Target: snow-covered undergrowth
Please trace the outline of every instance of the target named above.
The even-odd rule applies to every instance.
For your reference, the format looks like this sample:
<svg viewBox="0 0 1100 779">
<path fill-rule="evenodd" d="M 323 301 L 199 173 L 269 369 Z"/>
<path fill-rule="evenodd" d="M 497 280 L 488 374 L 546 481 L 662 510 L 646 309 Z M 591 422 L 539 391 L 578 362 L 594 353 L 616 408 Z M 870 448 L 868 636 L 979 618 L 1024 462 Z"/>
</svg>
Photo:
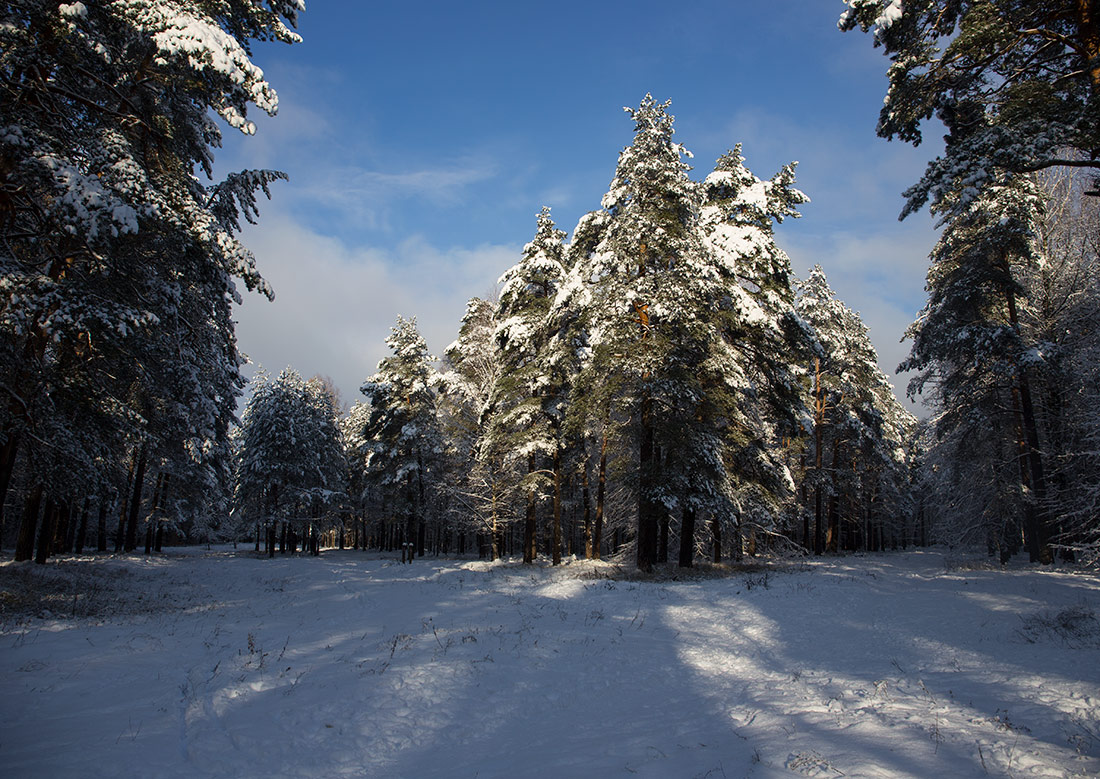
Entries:
<svg viewBox="0 0 1100 779">
<path fill-rule="evenodd" d="M 1097 776 L 1100 770 L 1100 580 L 1090 577 L 1030 568 L 1002 571 L 947 564 L 939 552 L 917 552 L 846 558 L 678 581 L 622 578 L 614 566 L 577 562 L 558 568 L 428 558 L 409 565 L 354 551 L 268 560 L 230 551 L 174 550 L 158 559 L 100 557 L 0 566 L 0 763 L 6 776 L 276 776 L 494 777 L 547 776 L 759 777 L 763 776 L 880 777 Z"/>
</svg>

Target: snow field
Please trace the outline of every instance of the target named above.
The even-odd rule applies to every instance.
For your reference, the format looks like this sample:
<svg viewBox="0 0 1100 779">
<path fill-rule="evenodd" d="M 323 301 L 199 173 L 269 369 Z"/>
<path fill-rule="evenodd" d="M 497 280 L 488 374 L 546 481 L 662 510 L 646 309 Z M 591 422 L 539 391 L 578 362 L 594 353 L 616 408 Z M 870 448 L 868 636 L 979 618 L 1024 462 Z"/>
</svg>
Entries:
<svg viewBox="0 0 1100 779">
<path fill-rule="evenodd" d="M 575 561 L 560 568 L 426 558 L 409 565 L 359 551 L 267 560 L 243 552 L 174 550 L 163 558 L 69 557 L 47 566 L 0 565 L 0 591 L 31 578 L 56 589 L 99 582 L 92 597 L 58 596 L 46 616 L 5 616 L 0 633 L 0 758 L 7 776 L 303 777 L 356 776 L 414 777 L 619 776 L 683 777 L 860 776 L 881 777 L 1100 776 L 1100 580 L 1086 576 L 1034 569 L 965 571 L 946 564 L 943 553 L 917 552 L 821 560 L 715 578 L 631 581 L 610 564 Z"/>
</svg>

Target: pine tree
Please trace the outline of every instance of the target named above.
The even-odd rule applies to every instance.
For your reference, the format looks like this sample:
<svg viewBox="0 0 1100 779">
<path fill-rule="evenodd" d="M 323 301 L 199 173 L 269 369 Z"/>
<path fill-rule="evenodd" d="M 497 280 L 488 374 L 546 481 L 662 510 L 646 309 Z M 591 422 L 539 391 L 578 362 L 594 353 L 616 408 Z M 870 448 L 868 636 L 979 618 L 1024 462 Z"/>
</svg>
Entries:
<svg viewBox="0 0 1100 779">
<path fill-rule="evenodd" d="M 799 290 L 797 309 L 801 317 L 814 329 L 819 347 L 812 370 L 811 405 L 814 411 L 814 434 L 809 451 L 815 467 L 804 469 L 803 480 L 815 489 L 813 544 L 804 536 L 803 545 L 812 546 L 815 553 L 840 551 L 842 544 L 841 512 L 847 506 L 849 538 L 859 537 L 864 548 L 876 547 L 883 530 L 872 514 L 875 507 L 887 501 L 894 515 L 906 516 L 908 500 L 908 468 L 906 446 L 916 422 L 895 397 L 890 382 L 877 366 L 877 355 L 860 316 L 836 299 L 820 266 L 814 266 Z M 823 497 L 829 495 L 827 528 L 825 522 Z M 855 540 L 849 540 L 849 549 L 857 546 Z"/>
<path fill-rule="evenodd" d="M 437 414 L 437 401 L 434 389 L 434 357 L 430 355 L 413 319 L 399 317 L 386 342 L 393 354 L 380 361 L 377 372 L 365 381 L 361 389 L 371 406 L 370 418 L 362 435 L 368 442 L 367 474 L 368 484 L 377 491 L 387 516 L 404 518 L 402 541 L 420 556 L 424 555 L 429 504 L 436 487 L 433 466 L 443 453 Z"/>
<path fill-rule="evenodd" d="M 272 379 L 261 371 L 253 381 L 253 394 L 242 415 L 239 440 L 236 486 L 237 504 L 256 525 L 256 544 L 260 544 L 260 530 L 266 530 L 268 554 L 274 555 L 277 526 L 282 522 L 284 539 L 288 531 L 303 539 L 314 539 L 317 525 L 337 508 L 345 493 L 346 465 L 342 435 L 338 422 L 338 410 L 332 396 L 318 380 L 305 381 L 296 371 L 288 368 Z"/>
<path fill-rule="evenodd" d="M 753 525 L 766 532 L 774 532 L 779 505 L 792 487 L 790 473 L 777 444 L 798 435 L 806 412 L 800 392 L 805 360 L 811 340 L 794 308 L 793 275 L 788 257 L 774 241 L 774 225 L 799 216 L 796 208 L 810 199 L 794 187 L 795 162 L 786 165 L 769 180 L 761 180 L 746 168 L 739 144 L 716 161 L 715 170 L 703 181 L 702 223 L 712 274 L 721 281 L 715 322 L 719 332 L 717 373 L 728 394 L 728 469 L 736 483 L 737 527 L 754 516 Z"/>
<path fill-rule="evenodd" d="M 502 556 L 502 541 L 508 515 L 507 507 L 509 487 L 503 453 L 491 446 L 481 446 L 490 428 L 493 392 L 502 376 L 502 354 L 497 341 L 497 304 L 474 297 L 468 302 L 457 339 L 446 349 L 444 370 L 439 378 L 441 420 L 448 447 L 448 455 L 453 464 L 447 471 L 452 481 L 449 487 L 455 505 L 459 506 L 461 528 L 472 526 L 477 532 L 488 536 L 489 559 L 494 560 Z"/>
<path fill-rule="evenodd" d="M 941 412 L 936 429 L 941 438 L 955 429 L 985 427 L 1000 434 L 986 456 L 996 459 L 1009 455 L 1019 466 L 1015 482 L 1020 485 L 1027 547 L 1032 560 L 1049 560 L 1046 474 L 1031 378 L 1041 360 L 1034 343 L 1029 343 L 1021 323 L 1021 305 L 1027 302 L 1019 275 L 1039 262 L 1036 230 L 1042 221 L 1043 201 L 1031 180 L 1014 175 L 989 183 L 961 209 L 949 200 L 943 209 L 949 216 L 933 254 L 927 282 L 929 301 L 907 334 L 914 339 L 910 356 L 898 369 L 920 371 L 910 383 L 911 395 L 934 385 L 933 401 Z"/>
<path fill-rule="evenodd" d="M 1001 0 L 846 0 L 849 7 L 840 18 L 839 29 L 874 30 L 875 46 L 881 45 L 892 63 L 888 71 L 890 84 L 878 124 L 878 135 L 918 145 L 922 141 L 921 123 L 935 115 L 948 129 L 945 154 L 931 162 L 920 182 L 906 192 L 905 215 L 921 208 L 930 198 L 935 205 L 950 197 L 952 209 L 963 211 L 983 187 L 1009 174 L 1022 174 L 1065 164 L 1100 171 L 1096 151 L 1100 146 L 1100 15 L 1087 0 Z"/>
<path fill-rule="evenodd" d="M 535 237 L 524 248 L 519 262 L 502 275 L 495 336 L 500 353 L 500 372 L 489 399 L 490 420 L 482 440 L 482 461 L 497 460 L 527 468 L 522 488 L 526 501 L 524 531 L 524 562 L 533 563 L 537 554 L 537 505 L 542 491 L 552 487 L 555 496 L 551 546 L 554 563 L 560 563 L 560 442 L 561 415 L 555 407 L 563 386 L 563 376 L 552 374 L 547 352 L 550 335 L 549 311 L 564 278 L 564 233 L 555 226 L 548 207 L 544 207 L 538 215 Z"/>
<path fill-rule="evenodd" d="M 8 391 L 0 423 L 0 503 L 7 488 L 17 453 L 54 460 L 54 474 L 77 474 L 83 492 L 109 493 L 105 484 L 118 468 L 101 467 L 151 443 L 203 480 L 214 478 L 225 450 L 227 432 L 241 384 L 229 306 L 237 297 L 234 279 L 269 293 L 249 254 L 235 238 L 239 217 L 255 217 L 255 193 L 283 174 L 249 171 L 212 186 L 202 185 L 192 171 L 211 172 L 212 150 L 221 140 L 211 111 L 245 133 L 253 130 L 245 115 L 250 104 L 274 114 L 278 99 L 247 55 L 249 39 L 298 41 L 285 23 L 294 24 L 302 3 L 280 1 L 263 6 L 140 2 L 121 4 L 8 3 L 0 13 L 0 177 L 2 297 L 0 372 Z M 60 447 L 54 455 L 32 450 L 53 434 Z M 30 488 L 60 489 L 48 472 L 34 471 L 46 481 Z M 141 482 L 132 485 L 140 501 Z"/>
</svg>

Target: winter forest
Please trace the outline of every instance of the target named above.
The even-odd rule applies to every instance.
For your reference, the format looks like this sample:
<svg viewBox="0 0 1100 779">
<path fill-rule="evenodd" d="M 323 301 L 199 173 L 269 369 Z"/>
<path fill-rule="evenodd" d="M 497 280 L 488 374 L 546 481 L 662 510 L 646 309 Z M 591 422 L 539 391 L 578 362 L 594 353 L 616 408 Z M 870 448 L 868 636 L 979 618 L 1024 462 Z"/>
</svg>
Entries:
<svg viewBox="0 0 1100 779">
<path fill-rule="evenodd" d="M 595 688 L 612 683 L 625 708 L 641 713 L 658 692 L 683 728 L 655 747 L 662 724 L 640 713 L 609 762 L 568 762 L 554 744 L 591 756 L 606 746 L 578 740 L 567 715 L 549 715 L 549 735 L 532 746 L 552 776 L 631 772 L 657 776 L 1092 775 L 1100 766 L 1096 662 L 1100 648 L 1100 367 L 1100 14 L 1087 0 L 844 0 L 838 28 L 883 51 L 888 87 L 876 130 L 884 139 L 916 146 L 945 127 L 944 146 L 904 195 L 904 216 L 931 212 L 939 238 L 928 250 L 926 302 L 906 332 L 908 394 L 923 403 L 920 419 L 899 399 L 860 315 L 835 295 L 822 264 L 795 270 L 775 232 L 815 196 L 796 187 L 796 163 L 757 173 L 738 139 L 713 163 L 696 159 L 674 128 L 673 96 L 647 94 L 624 112 L 621 148 L 606 192 L 567 233 L 544 204 L 515 263 L 470 301 L 444 354 L 432 355 L 411 310 L 391 325 L 386 355 L 349 400 L 326 378 L 286 369 L 245 378 L 233 318 L 243 293 L 275 294 L 240 234 L 288 181 L 278 169 L 214 175 L 223 133 L 255 133 L 249 110 L 275 115 L 279 100 L 252 56 L 256 45 L 295 44 L 302 0 L 74 2 L 20 1 L 0 6 L 0 551 L 0 649 L 6 681 L 1 734 L 32 710 L 31 723 L 60 718 L 11 672 L 92 661 L 34 620 L 152 619 L 141 634 L 163 651 L 174 634 L 193 668 L 174 691 L 176 724 L 95 735 L 106 744 L 180 738 L 180 764 L 154 763 L 152 775 L 466 775 L 526 775 L 533 767 L 474 761 L 465 773 L 409 747 L 431 728 L 445 752 L 464 743 L 446 729 L 466 719 L 477 738 L 525 741 L 524 728 L 491 719 L 468 691 L 440 697 L 438 677 L 453 673 L 512 706 L 509 673 L 557 706 L 556 677 L 547 645 L 563 641 L 592 715 L 617 721 Z M 371 682 L 363 706 L 330 703 L 347 681 L 315 649 L 298 648 L 296 631 L 337 631 L 315 640 Z M 674 654 L 716 686 L 686 703 L 654 652 Z M 59 756 L 33 759 L 16 750 L 17 775 L 89 775 Z M 231 644 L 211 623 L 182 620 L 233 601 L 242 616 Z M 248 695 L 279 690 L 276 751 L 261 749 L 265 703 Z M 326 556 L 341 604 L 306 597 Z M 862 727 L 900 757 L 886 757 L 828 728 Z M 790 667 L 752 666 L 769 647 L 791 646 Z M 409 710 L 389 709 L 384 687 L 400 672 Z M 593 659 L 606 651 L 643 673 L 640 683 Z M 867 629 L 830 624 L 848 608 L 876 616 Z M 784 724 L 811 714 L 822 719 L 796 743 Z M 105 776 L 138 765 L 103 748 Z M 820 670 L 807 642 L 847 659 Z M 996 624 L 979 606 L 1000 601 L 1014 621 Z M 346 643 L 384 623 L 366 655 Z M 295 744 L 327 755 L 312 770 L 295 755 Z M 985 676 L 977 656 L 1008 640 Z M 709 713 L 719 696 L 740 701 L 717 720 Z M 164 618 L 137 601 L 178 602 Z M 521 725 L 542 727 L 520 700 Z M 292 611 L 313 611 L 317 624 L 291 620 Z M 967 624 L 989 631 L 966 643 Z M 903 605 L 913 627 L 895 625 Z"/>
</svg>

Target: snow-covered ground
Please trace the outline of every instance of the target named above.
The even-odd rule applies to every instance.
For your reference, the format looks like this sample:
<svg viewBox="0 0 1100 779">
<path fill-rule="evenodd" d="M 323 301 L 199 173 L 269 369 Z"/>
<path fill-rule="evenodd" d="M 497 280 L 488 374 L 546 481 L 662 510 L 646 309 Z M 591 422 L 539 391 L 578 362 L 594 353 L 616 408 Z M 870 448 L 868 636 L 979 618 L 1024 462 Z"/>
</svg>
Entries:
<svg viewBox="0 0 1100 779">
<path fill-rule="evenodd" d="M 408 566 L 371 553 L 327 551 L 320 557 L 259 559 L 244 551 L 174 550 L 160 558 L 65 558 L 46 566 L 7 563 L 0 570 L 0 771 L 6 777 L 299 777 L 370 776 L 401 777 L 636 776 L 667 777 L 874 776 L 879 777 L 1098 776 L 1100 767 L 1100 579 L 1026 567 L 1004 571 L 975 569 L 930 551 L 813 561 L 716 577 L 638 580 L 610 565 L 576 562 L 557 568 L 426 558 Z M 28 589 L 53 593 L 43 614 L 24 616 Z"/>
</svg>

